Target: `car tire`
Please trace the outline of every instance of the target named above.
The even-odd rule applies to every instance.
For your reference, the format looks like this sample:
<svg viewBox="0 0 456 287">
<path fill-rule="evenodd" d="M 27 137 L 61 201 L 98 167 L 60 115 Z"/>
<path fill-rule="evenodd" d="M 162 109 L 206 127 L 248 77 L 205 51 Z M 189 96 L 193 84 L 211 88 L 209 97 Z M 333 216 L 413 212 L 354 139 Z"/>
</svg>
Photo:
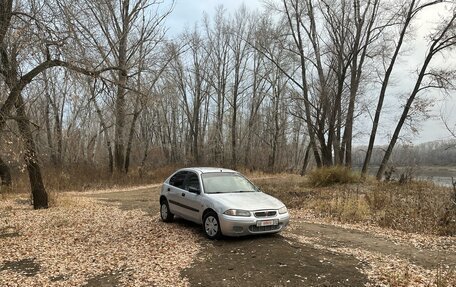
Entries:
<svg viewBox="0 0 456 287">
<path fill-rule="evenodd" d="M 222 236 L 221 229 L 218 217 L 216 213 L 211 211 L 211 212 L 206 213 L 203 218 L 203 227 L 205 235 L 211 240 L 218 239 Z"/>
<path fill-rule="evenodd" d="M 163 222 L 172 222 L 174 218 L 174 214 L 170 212 L 169 206 L 167 200 L 162 200 L 160 206 L 160 215 Z"/>
</svg>

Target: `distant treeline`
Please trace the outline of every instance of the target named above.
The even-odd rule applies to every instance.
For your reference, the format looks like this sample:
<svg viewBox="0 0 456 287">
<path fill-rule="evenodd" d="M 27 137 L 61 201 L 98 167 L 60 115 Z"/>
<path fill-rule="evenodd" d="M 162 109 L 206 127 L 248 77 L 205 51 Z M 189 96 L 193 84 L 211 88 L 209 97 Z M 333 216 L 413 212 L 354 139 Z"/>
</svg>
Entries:
<svg viewBox="0 0 456 287">
<path fill-rule="evenodd" d="M 428 142 L 416 145 L 398 145 L 393 152 L 392 158 L 390 162 L 390 166 L 411 166 L 418 165 L 422 166 L 431 165 L 456 165 L 456 140 L 443 140 L 437 141 Z M 367 147 L 365 146 L 359 146 L 354 149 L 353 162 L 354 166 L 362 166 Z M 371 166 L 377 166 L 380 164 L 386 149 L 386 146 L 377 146 L 374 150 L 372 155 Z"/>
</svg>

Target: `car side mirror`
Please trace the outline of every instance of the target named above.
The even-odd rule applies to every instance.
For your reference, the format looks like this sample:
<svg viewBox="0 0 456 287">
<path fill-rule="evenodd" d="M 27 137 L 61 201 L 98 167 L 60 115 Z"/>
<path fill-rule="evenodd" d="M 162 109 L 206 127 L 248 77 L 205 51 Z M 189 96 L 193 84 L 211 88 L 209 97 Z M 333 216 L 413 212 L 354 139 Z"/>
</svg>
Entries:
<svg viewBox="0 0 456 287">
<path fill-rule="evenodd" d="M 190 186 L 189 188 L 188 186 L 188 191 L 192 193 L 199 194 L 200 194 L 200 189 L 192 186 Z"/>
</svg>

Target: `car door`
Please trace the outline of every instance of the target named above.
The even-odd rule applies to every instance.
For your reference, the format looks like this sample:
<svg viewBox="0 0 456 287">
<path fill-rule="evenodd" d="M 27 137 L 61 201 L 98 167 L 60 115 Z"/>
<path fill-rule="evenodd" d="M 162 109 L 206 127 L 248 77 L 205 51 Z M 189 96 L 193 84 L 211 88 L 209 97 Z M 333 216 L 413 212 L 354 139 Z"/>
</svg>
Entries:
<svg viewBox="0 0 456 287">
<path fill-rule="evenodd" d="M 181 199 L 184 188 L 183 190 L 185 180 L 189 172 L 187 171 L 179 171 L 172 176 L 169 181 L 166 187 L 166 196 L 168 200 L 169 207 L 171 212 L 175 214 L 185 218 L 186 216 L 185 208 L 182 206 Z"/>
<path fill-rule="evenodd" d="M 201 197 L 201 186 L 199 178 L 197 174 L 193 172 L 189 172 L 187 175 L 183 185 L 184 192 L 181 195 L 181 203 L 184 208 L 183 212 L 185 213 L 185 217 L 197 223 L 201 222 L 201 214 L 202 210 Z"/>
</svg>

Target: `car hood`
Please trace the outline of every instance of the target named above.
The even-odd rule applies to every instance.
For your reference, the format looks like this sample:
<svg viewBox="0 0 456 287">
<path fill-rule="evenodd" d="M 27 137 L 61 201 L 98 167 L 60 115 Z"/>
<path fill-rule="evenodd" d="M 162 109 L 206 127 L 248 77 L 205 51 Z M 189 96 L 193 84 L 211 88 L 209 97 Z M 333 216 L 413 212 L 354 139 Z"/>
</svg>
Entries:
<svg viewBox="0 0 456 287">
<path fill-rule="evenodd" d="M 246 192 L 244 193 L 231 193 L 209 194 L 207 195 L 210 200 L 220 208 L 231 209 L 253 210 L 274 209 L 279 209 L 285 205 L 279 200 L 269 195 L 262 192 Z"/>
</svg>

